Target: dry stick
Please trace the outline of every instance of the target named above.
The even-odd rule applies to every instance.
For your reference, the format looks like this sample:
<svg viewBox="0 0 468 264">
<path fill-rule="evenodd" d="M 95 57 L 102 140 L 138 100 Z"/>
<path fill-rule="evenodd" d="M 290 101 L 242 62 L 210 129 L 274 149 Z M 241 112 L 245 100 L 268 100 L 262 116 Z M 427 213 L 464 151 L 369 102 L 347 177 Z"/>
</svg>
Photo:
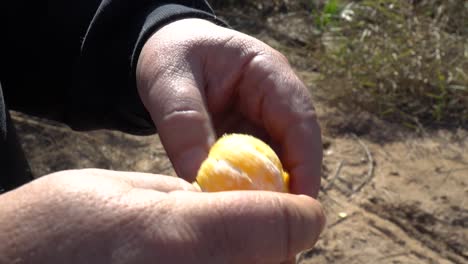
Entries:
<svg viewBox="0 0 468 264">
<path fill-rule="evenodd" d="M 325 189 L 327 191 L 332 188 L 334 183 L 337 178 L 339 178 L 339 175 L 344 164 L 344 160 L 341 160 L 338 165 L 334 175 L 330 180 Z"/>
<path fill-rule="evenodd" d="M 342 179 L 339 177 L 340 173 L 340 172 L 345 163 L 345 161 L 343 160 L 341 160 L 338 165 L 334 175 L 332 177 L 326 186 L 320 188 L 320 189 L 329 200 L 334 203 L 341 207 L 342 207 L 342 203 L 341 203 L 332 197 L 328 194 L 328 190 L 330 190 L 333 186 L 334 183 L 336 179 Z M 338 191 L 342 192 L 339 190 L 338 190 Z"/>
<path fill-rule="evenodd" d="M 342 218 L 341 218 L 337 220 L 333 223 L 329 224 L 327 227 L 328 230 L 342 223 L 347 220 L 348 220 L 358 214 L 355 212 L 351 214 L 346 217 Z"/>
<path fill-rule="evenodd" d="M 372 155 L 367 146 L 354 134 L 353 133 L 353 138 L 357 140 L 360 145 L 362 146 L 365 151 L 369 162 L 368 161 L 369 167 L 368 172 L 363 182 L 355 188 L 353 188 L 352 192 L 350 196 L 350 197 L 357 193 L 358 192 L 367 184 L 371 181 L 374 175 L 374 160 Z"/>
<path fill-rule="evenodd" d="M 468 170 L 468 167 L 460 167 L 462 168 L 457 168 L 449 170 L 445 170 L 438 172 L 441 173 L 450 173 L 462 171 Z"/>
<path fill-rule="evenodd" d="M 404 251 L 406 252 L 396 253 L 392 254 L 381 257 L 375 259 L 375 261 L 380 261 L 382 260 L 389 259 L 402 256 L 406 256 L 410 254 L 411 253 Z"/>
<path fill-rule="evenodd" d="M 325 187 L 320 187 L 320 191 L 322 191 L 325 197 L 331 201 L 332 202 L 338 205 L 338 206 L 342 206 L 342 204 L 340 202 L 333 198 L 329 195 L 327 190 L 325 190 Z"/>
</svg>

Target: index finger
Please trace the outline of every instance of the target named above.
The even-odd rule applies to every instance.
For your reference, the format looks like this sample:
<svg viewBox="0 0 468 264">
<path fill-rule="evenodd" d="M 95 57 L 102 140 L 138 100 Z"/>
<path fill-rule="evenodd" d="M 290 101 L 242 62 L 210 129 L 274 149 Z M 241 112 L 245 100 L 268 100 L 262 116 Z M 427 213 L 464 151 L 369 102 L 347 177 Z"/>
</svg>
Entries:
<svg viewBox="0 0 468 264">
<path fill-rule="evenodd" d="M 256 55 L 246 66 L 244 75 L 239 85 L 240 107 L 252 121 L 264 127 L 275 142 L 279 142 L 281 149 L 280 156 L 284 166 L 291 173 L 290 191 L 297 194 L 305 194 L 313 197 L 317 197 L 320 186 L 322 155 L 321 131 L 318 123 L 310 94 L 307 88 L 294 72 L 282 55 L 273 51 Z"/>
</svg>

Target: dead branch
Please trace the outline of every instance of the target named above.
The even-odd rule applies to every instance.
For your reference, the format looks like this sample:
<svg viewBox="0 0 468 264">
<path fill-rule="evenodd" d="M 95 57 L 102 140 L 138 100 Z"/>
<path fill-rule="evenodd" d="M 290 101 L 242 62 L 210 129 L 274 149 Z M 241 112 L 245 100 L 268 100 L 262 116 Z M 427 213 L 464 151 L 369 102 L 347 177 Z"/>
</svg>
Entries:
<svg viewBox="0 0 468 264">
<path fill-rule="evenodd" d="M 354 195 L 358 192 L 373 179 L 374 175 L 374 160 L 372 155 L 369 149 L 365 144 L 365 143 L 360 140 L 354 133 L 352 138 L 356 139 L 361 146 L 365 151 L 367 156 L 368 162 L 368 171 L 366 176 L 364 180 L 359 185 L 354 188 L 353 188 L 352 192 L 350 196 Z"/>
<path fill-rule="evenodd" d="M 338 165 L 336 170 L 334 174 L 325 188 L 324 187 L 325 191 L 326 191 L 330 190 L 333 186 L 336 179 L 339 178 L 339 175 L 344 164 L 344 160 L 341 160 Z"/>
</svg>

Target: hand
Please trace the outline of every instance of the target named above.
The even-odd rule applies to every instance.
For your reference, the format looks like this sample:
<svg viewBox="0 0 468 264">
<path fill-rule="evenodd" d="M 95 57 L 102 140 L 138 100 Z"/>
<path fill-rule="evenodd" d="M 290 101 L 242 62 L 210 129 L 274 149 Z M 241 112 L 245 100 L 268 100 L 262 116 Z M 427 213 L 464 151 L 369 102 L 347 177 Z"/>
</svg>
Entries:
<svg viewBox="0 0 468 264">
<path fill-rule="evenodd" d="M 324 224 L 323 212 L 316 201 L 306 196 L 268 192 L 241 192 L 207 193 L 196 192 L 192 185 L 180 179 L 168 176 L 98 170 L 83 170 L 79 171 L 66 171 L 46 176 L 0 197 L 0 263 L 142 263 L 273 263 L 290 258 L 300 251 L 313 246 Z"/>
<path fill-rule="evenodd" d="M 185 19 L 168 24 L 156 32 L 147 42 L 141 52 L 137 69 L 137 78 L 140 95 L 156 126 L 162 141 L 178 175 L 189 181 L 193 181 L 201 163 L 207 156 L 210 147 L 217 137 L 227 132 L 236 132 L 252 134 L 266 141 L 276 149 L 285 167 L 291 174 L 290 191 L 317 197 L 320 183 L 322 151 L 320 130 L 308 90 L 295 74 L 283 55 L 256 39 L 236 31 L 218 26 L 210 22 L 199 19 Z"/>
</svg>

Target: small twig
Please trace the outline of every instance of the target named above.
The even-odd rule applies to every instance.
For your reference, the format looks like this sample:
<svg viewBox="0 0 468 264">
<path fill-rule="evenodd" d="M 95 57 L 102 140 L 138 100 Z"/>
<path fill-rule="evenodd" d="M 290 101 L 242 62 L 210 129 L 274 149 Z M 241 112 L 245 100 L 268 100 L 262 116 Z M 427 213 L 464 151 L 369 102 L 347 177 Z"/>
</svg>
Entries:
<svg viewBox="0 0 468 264">
<path fill-rule="evenodd" d="M 325 191 L 326 191 L 330 190 L 333 186 L 334 183 L 337 178 L 339 178 L 339 175 L 344 164 L 344 160 L 341 160 L 338 165 L 334 175 L 330 180 L 326 187 L 325 186 Z"/>
<path fill-rule="evenodd" d="M 325 202 L 325 199 L 329 199 L 329 200 L 337 205 L 342 207 L 342 203 L 339 201 L 335 199 L 329 195 L 325 192 L 325 197 L 327 198 L 323 199 Z"/>
<path fill-rule="evenodd" d="M 409 255 L 409 252 L 402 252 L 400 253 L 396 253 L 381 257 L 375 259 L 375 261 L 379 261 L 387 259 L 389 259 L 397 257 Z"/>
<path fill-rule="evenodd" d="M 354 134 L 353 133 L 353 138 L 357 140 L 360 145 L 362 146 L 366 153 L 368 160 L 369 167 L 368 172 L 364 180 L 355 188 L 354 187 L 350 196 L 352 196 L 358 192 L 367 184 L 371 181 L 374 175 L 374 160 L 372 155 L 367 146 Z"/>
<path fill-rule="evenodd" d="M 333 223 L 330 224 L 325 228 L 330 229 L 331 229 L 336 226 L 348 220 L 356 215 L 356 212 L 355 212 L 351 214 L 346 217 L 338 219 L 338 220 Z"/>
<path fill-rule="evenodd" d="M 445 170 L 444 172 L 444 170 L 437 172 L 440 173 L 445 173 L 452 174 L 450 173 L 456 172 L 468 170 L 468 167 L 460 167 L 462 168 L 457 168 L 449 170 Z"/>
</svg>

